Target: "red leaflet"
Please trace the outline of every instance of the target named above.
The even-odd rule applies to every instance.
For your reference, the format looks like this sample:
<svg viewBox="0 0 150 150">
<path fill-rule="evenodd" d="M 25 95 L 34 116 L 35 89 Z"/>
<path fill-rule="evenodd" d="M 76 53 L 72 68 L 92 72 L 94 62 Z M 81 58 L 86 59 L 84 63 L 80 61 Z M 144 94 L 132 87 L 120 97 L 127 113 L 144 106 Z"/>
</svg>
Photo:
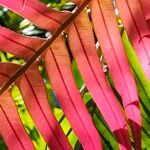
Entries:
<svg viewBox="0 0 150 150">
<path fill-rule="evenodd" d="M 70 46 L 71 46 L 71 50 L 75 59 L 77 63 L 86 85 L 101 112 L 109 126 L 116 136 L 120 145 L 120 149 L 131 149 L 131 147 L 128 133 L 125 119 L 118 103 L 112 91 L 108 85 L 101 67 L 99 58 L 98 57 L 95 47 L 93 34 L 87 14 L 82 12 L 75 21 L 68 29 Z"/>
<path fill-rule="evenodd" d="M 95 128 L 83 102 L 79 92 L 76 87 L 72 73 L 71 68 L 71 66 L 69 58 L 67 51 L 67 49 L 61 37 L 59 37 L 52 45 L 51 49 L 48 49 L 45 54 L 44 59 L 45 57 L 47 71 L 53 87 L 54 91 L 56 95 L 65 114 L 69 120 L 71 124 L 73 129 L 79 138 L 80 141 L 84 149 L 89 150 L 98 150 L 102 149 L 101 147 L 100 140 L 99 136 Z"/>
<path fill-rule="evenodd" d="M 139 0 L 133 0 L 132 2 L 127 0 L 117 0 L 117 3 L 122 20 L 126 31 L 130 39 L 132 44 L 135 49 L 140 61 L 144 71 L 146 74 L 149 80 L 150 80 L 150 50 L 149 52 L 150 46 L 150 41 L 149 36 L 150 38 L 150 31 L 148 27 L 147 23 L 145 20 Z"/>
<path fill-rule="evenodd" d="M 141 0 L 142 8 L 143 8 L 145 17 L 147 20 L 150 19 L 150 1 L 148 0 Z"/>
<path fill-rule="evenodd" d="M 38 70 L 37 65 L 38 64 L 34 64 L 25 74 L 21 79 L 17 82 L 26 106 L 32 117 L 37 127 L 42 134 L 51 149 L 56 150 L 71 150 L 71 146 L 68 141 L 61 128 L 59 124 L 54 117 L 50 109 L 45 89 L 42 78 Z M 5 71 L 7 67 L 8 68 L 15 68 L 13 71 L 13 72 L 19 68 L 19 66 L 13 64 L 3 63 L 1 65 L 0 63 L 1 72 L 11 76 L 12 72 L 12 71 L 9 70 Z"/>
<path fill-rule="evenodd" d="M 67 12 L 59 12 L 50 8 L 48 8 L 43 4 L 37 0 L 26 0 L 26 3 L 25 0 L 0 0 L 0 5 L 7 7 L 12 10 L 24 17 L 28 19 L 36 25 L 38 25 L 38 26 L 51 31 L 52 32 L 56 30 L 69 15 L 69 13 Z"/>
<path fill-rule="evenodd" d="M 26 150 L 31 149 L 29 150 L 34 150 L 34 147 L 29 138 L 29 137 L 25 131 L 21 122 L 18 114 L 17 109 L 14 102 L 13 101 L 10 90 L 6 90 L 0 97 L 0 132 L 4 139 L 9 149 L 10 150 Z M 1 81 L 6 80 L 7 80 L 7 76 L 4 76 L 4 75 L 0 73 L 0 80 L 1 78 L 0 85 L 2 85 L 2 83 Z"/>
<path fill-rule="evenodd" d="M 141 145 L 141 117 L 139 107 L 139 103 L 137 90 L 135 82 L 130 70 L 128 62 L 125 54 L 124 49 L 118 27 L 116 18 L 113 7 L 112 0 L 101 1 L 99 0 L 94 0 L 91 4 L 92 14 L 92 19 L 94 26 L 95 32 L 97 36 L 101 46 L 104 57 L 112 75 L 115 85 L 118 91 L 122 98 L 124 107 L 129 121 L 133 131 L 134 139 L 135 137 L 136 148 L 140 147 Z M 121 10 L 125 3 L 122 2 L 123 6 L 122 4 Z M 124 16 L 127 13 L 124 9 Z M 128 22 L 129 26 L 130 22 Z M 123 15 L 122 18 L 124 17 Z"/>
<path fill-rule="evenodd" d="M 29 111 L 32 115 L 32 117 L 38 128 L 41 132 L 46 141 L 52 150 L 71 150 L 72 148 L 62 130 L 59 124 L 54 117 L 49 107 L 46 93 L 43 82 L 43 80 L 38 70 L 37 66 L 33 66 L 32 68 L 28 70 L 24 77 L 20 80 L 19 85 L 22 95 L 25 101 L 25 103 Z"/>
<path fill-rule="evenodd" d="M 35 50 L 39 48 L 43 42 L 41 39 L 39 39 L 28 37 L 23 36 L 16 33 L 15 32 L 3 27 L 0 27 L 0 45 L 1 49 L 2 49 L 7 52 L 12 53 L 12 50 L 14 55 L 22 58 L 26 60 L 32 55 L 34 54 Z"/>
</svg>

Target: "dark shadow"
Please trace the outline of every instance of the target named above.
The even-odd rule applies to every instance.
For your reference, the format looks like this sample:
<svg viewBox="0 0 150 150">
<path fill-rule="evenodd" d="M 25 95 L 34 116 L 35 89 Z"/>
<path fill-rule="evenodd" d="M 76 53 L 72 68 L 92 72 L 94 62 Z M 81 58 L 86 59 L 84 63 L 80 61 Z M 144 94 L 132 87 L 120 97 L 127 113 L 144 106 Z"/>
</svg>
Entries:
<svg viewBox="0 0 150 150">
<path fill-rule="evenodd" d="M 141 148 L 141 143 L 140 145 L 141 141 L 141 126 L 138 125 L 138 124 L 131 120 L 129 120 L 129 123 L 132 129 L 133 133 L 136 133 L 136 137 L 134 138 L 135 142 L 134 145 L 132 142 L 132 146 L 135 148 L 136 147 L 136 150 L 140 150 Z M 125 138 L 129 135 L 127 129 L 119 129 L 115 131 L 114 132 L 114 133 L 120 145 L 124 146 L 127 150 L 128 148 L 130 143 L 129 139 L 127 139 Z M 136 146 L 137 145 L 139 146 L 139 148 Z M 132 128 L 133 127 L 135 128 Z"/>
</svg>

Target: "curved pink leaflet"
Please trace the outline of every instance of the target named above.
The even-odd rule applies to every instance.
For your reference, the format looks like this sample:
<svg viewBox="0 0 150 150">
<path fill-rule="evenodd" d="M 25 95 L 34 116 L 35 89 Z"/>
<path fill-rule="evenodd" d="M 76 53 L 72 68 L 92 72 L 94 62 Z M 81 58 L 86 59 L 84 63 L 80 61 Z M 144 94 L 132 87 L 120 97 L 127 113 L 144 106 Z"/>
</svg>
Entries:
<svg viewBox="0 0 150 150">
<path fill-rule="evenodd" d="M 134 0 L 131 2 L 127 0 L 117 0 L 117 5 L 119 9 L 119 12 L 123 22 L 123 24 L 131 42 L 133 46 L 134 47 L 140 61 L 143 69 L 148 79 L 150 80 L 150 50 L 149 52 L 150 46 L 150 31 L 147 23 L 142 12 L 143 12 L 139 1 L 138 0 Z M 137 16 L 138 14 L 138 18 Z"/>
<path fill-rule="evenodd" d="M 41 39 L 39 39 L 23 36 L 19 34 L 15 33 L 17 32 L 12 31 L 9 29 L 2 27 L 0 27 L 0 45 L 1 49 L 7 52 L 12 53 L 12 50 L 15 56 L 23 58 L 25 60 L 26 60 L 31 56 L 34 54 L 35 50 L 39 48 L 43 42 Z"/>
<path fill-rule="evenodd" d="M 120 107 L 111 89 L 108 85 L 98 57 L 95 46 L 94 38 L 90 22 L 86 13 L 82 12 L 74 22 L 68 29 L 69 42 L 70 44 L 71 50 L 76 61 L 79 69 L 87 87 L 91 94 L 94 100 L 101 112 L 106 121 L 110 127 L 110 128 L 114 133 L 119 143 L 120 149 L 131 149 L 131 147 L 125 119 Z"/>
<path fill-rule="evenodd" d="M 25 131 L 25 130 L 20 120 L 18 113 L 17 108 L 15 105 L 14 101 L 13 101 L 10 89 L 7 89 L 0 97 L 0 132 L 5 141 L 7 145 L 10 150 L 15 150 L 17 149 L 22 150 L 26 150 L 31 149 L 29 150 L 34 150 L 34 147 L 29 137 Z M 0 73 L 0 80 L 1 78 L 0 85 L 2 85 L 2 83 L 1 81 L 6 81 L 8 77 L 5 75 Z"/>
<path fill-rule="evenodd" d="M 6 0 L 0 0 L 0 5 L 7 7 L 13 11 L 14 11 L 19 14 L 23 17 L 28 19 L 33 23 L 38 26 L 51 31 L 52 32 L 53 32 L 58 28 L 60 27 L 63 21 L 67 19 L 70 13 L 68 12 L 59 12 L 53 9 L 49 8 L 45 5 L 40 2 L 41 1 L 35 0 L 27 0 L 25 3 L 24 0 L 12 0 L 14 1 Z"/>
<path fill-rule="evenodd" d="M 78 90 L 77 89 L 72 73 L 70 61 L 69 56 L 67 52 L 67 49 L 63 40 L 61 37 L 58 37 L 54 43 L 52 44 L 51 48 L 47 50 L 44 57 L 48 74 L 52 84 L 55 93 L 62 108 L 64 112 L 71 124 L 73 129 L 79 138 L 80 141 L 84 149 L 89 150 L 98 150 L 102 149 L 99 135 L 94 126 L 91 119 L 85 106 Z"/>
<path fill-rule="evenodd" d="M 37 64 L 34 64 L 16 83 L 18 86 L 26 106 L 31 115 L 32 118 L 35 124 L 41 133 L 51 149 L 56 150 L 60 149 L 61 150 L 70 150 L 72 149 L 70 144 L 63 132 L 59 124 L 56 120 L 51 111 L 49 105 L 47 98 L 46 91 L 44 85 L 43 80 L 38 70 L 38 68 Z M 19 67 L 19 66 L 14 64 L 8 63 L 0 63 L 0 67 L 1 69 L 0 74 L 5 74 L 5 76 L 10 77 Z"/>
<path fill-rule="evenodd" d="M 128 120 L 129 120 L 133 133 L 135 139 L 136 147 L 137 148 L 141 146 L 141 117 L 139 105 L 139 101 L 138 94 L 135 82 L 130 69 L 129 66 L 121 39 L 120 33 L 118 27 L 116 17 L 114 13 L 114 8 L 111 0 L 102 1 L 98 0 L 94 0 L 91 4 L 92 15 L 92 19 L 95 31 L 96 34 L 100 43 L 101 49 L 105 59 L 113 78 L 116 88 L 121 96 Z M 127 23 L 130 24 L 130 22 Z M 123 15 L 122 18 L 124 17 Z"/>
</svg>

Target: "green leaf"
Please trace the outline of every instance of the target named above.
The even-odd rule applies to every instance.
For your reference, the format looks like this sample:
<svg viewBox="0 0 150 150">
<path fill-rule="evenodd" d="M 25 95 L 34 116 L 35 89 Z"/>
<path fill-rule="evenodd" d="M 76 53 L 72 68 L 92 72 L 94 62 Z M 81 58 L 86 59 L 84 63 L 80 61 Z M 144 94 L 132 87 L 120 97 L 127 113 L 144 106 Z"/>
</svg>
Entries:
<svg viewBox="0 0 150 150">
<path fill-rule="evenodd" d="M 125 47 L 126 53 L 132 69 L 134 74 L 138 89 L 139 96 L 141 101 L 141 105 L 142 121 L 142 148 L 149 148 L 150 146 L 150 134 L 149 130 L 150 120 L 150 106 L 149 108 L 150 100 L 150 83 L 146 77 L 141 67 L 140 63 L 132 46 L 129 41 L 126 33 L 124 32 L 123 31 L 122 38 L 123 42 Z"/>
</svg>

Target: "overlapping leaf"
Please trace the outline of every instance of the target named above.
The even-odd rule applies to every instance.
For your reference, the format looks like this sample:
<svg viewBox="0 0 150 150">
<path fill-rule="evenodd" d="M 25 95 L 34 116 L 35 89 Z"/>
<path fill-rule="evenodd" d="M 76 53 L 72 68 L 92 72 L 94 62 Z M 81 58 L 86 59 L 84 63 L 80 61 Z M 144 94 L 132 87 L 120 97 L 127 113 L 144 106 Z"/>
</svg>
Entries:
<svg viewBox="0 0 150 150">
<path fill-rule="evenodd" d="M 101 149 L 99 135 L 98 135 L 88 114 L 78 90 L 77 90 L 73 77 L 71 70 L 71 66 L 66 46 L 65 45 L 62 38 L 60 36 L 55 42 L 47 52 L 46 52 L 44 57 L 46 64 L 47 71 L 56 95 L 58 98 L 61 106 L 69 120 L 74 130 L 78 136 L 80 141 L 85 149 L 89 150 L 94 149 Z"/>
<path fill-rule="evenodd" d="M 150 93 L 150 86 L 149 82 L 146 77 L 142 69 L 139 61 L 132 46 L 129 42 L 129 41 L 125 32 L 123 32 L 122 38 L 125 46 L 127 55 L 132 68 L 135 75 L 135 77 L 138 87 L 139 95 L 141 100 L 141 104 L 142 122 L 142 127 L 143 131 L 142 136 L 142 149 L 149 147 L 150 142 L 149 141 L 149 134 L 146 129 L 150 128 L 149 127 L 149 116 L 150 108 L 149 110 Z"/>
<path fill-rule="evenodd" d="M 69 28 L 68 30 L 70 47 L 74 57 L 77 62 L 80 71 L 83 76 L 83 78 L 88 89 L 91 93 L 96 103 L 105 119 L 109 125 L 111 129 L 115 134 L 120 144 L 120 147 L 122 150 L 125 146 L 127 149 L 131 149 L 130 144 L 126 123 L 117 100 L 113 94 L 113 93 L 110 88 L 107 84 L 102 68 L 100 64 L 100 61 L 97 54 L 94 42 L 94 38 L 90 24 L 87 14 L 83 11 Z"/>
<path fill-rule="evenodd" d="M 0 5 L 7 7 L 12 10 L 24 17 L 30 20 L 30 21 L 43 28 L 52 31 L 50 32 L 54 32 L 57 28 L 61 26 L 62 22 L 66 20 L 70 13 L 66 12 L 65 13 L 61 12 L 59 12 L 50 8 L 48 8 L 43 4 L 40 1 L 36 0 L 27 0 L 25 3 L 24 0 L 15 0 L 11 1 L 7 0 L 0 0 Z"/>
<path fill-rule="evenodd" d="M 42 78 L 38 70 L 37 65 L 34 65 L 31 69 L 27 71 L 23 77 L 17 82 L 17 84 L 20 90 L 26 106 L 32 117 L 37 127 L 41 132 L 46 141 L 51 148 L 55 150 L 59 148 L 60 149 L 66 149 L 70 150 L 72 148 L 71 147 L 59 124 L 54 117 L 49 107 L 48 101 Z M 14 64 L 5 63 L 1 63 L 0 66 L 1 69 L 0 74 L 7 76 L 7 81 L 11 75 L 20 67 Z M 6 137 L 6 135 L 4 135 L 4 139 L 8 140 L 8 139 L 12 137 L 8 134 L 10 134 L 9 132 Z M 11 146 L 10 149 L 14 149 L 13 145 L 9 143 L 7 144 Z M 20 132 L 18 128 L 13 132 Z M 23 149 L 29 149 L 28 145 Z M 10 107 L 9 111 L 13 111 L 14 110 Z M 9 107 L 9 101 L 8 104 L 6 102 L 6 106 Z M 16 124 L 12 123 L 11 125 L 12 127 Z M 15 138 L 13 142 L 17 141 Z M 5 102 L 2 103 L 4 103 L 3 105 L 5 106 Z M 2 127 L 4 127 L 3 125 L 2 123 Z M 9 131 L 9 126 L 8 129 Z"/>
<path fill-rule="evenodd" d="M 18 57 L 23 58 L 25 60 L 26 60 L 31 56 L 34 54 L 35 50 L 36 49 L 40 47 L 43 42 L 41 39 L 32 38 L 19 35 L 12 31 L 6 28 L 0 27 L 0 43 L 1 49 L 2 49 L 7 52 L 12 53 L 12 49 L 13 50 L 13 54 Z"/>
<path fill-rule="evenodd" d="M 119 1 L 119 0 L 117 2 L 117 7 L 118 5 L 120 15 L 123 22 L 123 24 L 131 42 L 136 51 L 137 54 L 142 66 L 144 71 L 146 74 L 148 79 L 150 80 L 150 50 L 149 52 L 150 46 L 150 41 L 149 37 L 150 31 L 147 23 L 144 17 L 142 9 L 139 1 L 137 0 L 132 1 L 124 0 Z M 137 16 L 138 14 L 138 18 Z"/>
<path fill-rule="evenodd" d="M 0 96 L 0 118 L 1 122 L 0 127 L 0 132 L 8 146 L 8 148 L 13 150 L 17 149 L 24 150 L 29 148 L 32 150 L 34 149 L 34 147 L 29 138 L 27 134 L 24 129 L 19 117 L 17 110 L 17 109 L 14 102 L 13 101 L 11 94 L 10 89 L 8 90 Z M 0 74 L 1 81 L 5 81 L 7 80 L 7 76 L 3 74 Z M 1 85 L 4 83 L 0 82 L 0 86 Z"/>
<path fill-rule="evenodd" d="M 123 103 L 128 119 L 133 130 L 133 134 L 135 139 L 136 144 L 136 148 L 140 147 L 141 131 L 140 127 L 141 125 L 141 119 L 140 115 L 139 104 L 138 95 L 134 79 L 131 73 L 124 50 L 124 49 L 118 27 L 116 17 L 114 11 L 113 4 L 111 0 L 101 1 L 97 0 L 93 0 L 93 3 L 91 3 L 92 17 L 92 19 L 95 31 L 101 46 L 102 52 L 107 63 L 116 87 L 118 91 L 122 98 Z"/>
</svg>

